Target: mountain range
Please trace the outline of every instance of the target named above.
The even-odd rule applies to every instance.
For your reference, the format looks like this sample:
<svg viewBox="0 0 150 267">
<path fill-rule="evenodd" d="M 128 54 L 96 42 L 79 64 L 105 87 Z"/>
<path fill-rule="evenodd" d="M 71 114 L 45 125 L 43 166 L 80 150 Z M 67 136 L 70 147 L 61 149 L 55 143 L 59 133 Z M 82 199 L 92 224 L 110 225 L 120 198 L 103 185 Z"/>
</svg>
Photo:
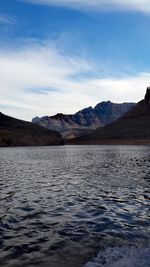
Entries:
<svg viewBox="0 0 150 267">
<path fill-rule="evenodd" d="M 141 101 L 129 111 L 120 118 L 118 119 L 112 123 L 104 127 L 100 127 L 95 130 L 91 133 L 87 135 L 71 140 L 72 145 L 73 144 L 118 144 L 116 143 L 123 144 L 150 144 L 150 87 L 148 87 L 146 93 L 145 98 Z"/>
<path fill-rule="evenodd" d="M 48 116 L 40 118 L 37 117 L 33 119 L 33 123 L 20 120 L 7 116 L 0 112 L 0 146 L 38 146 L 61 145 L 65 142 L 67 144 L 150 144 L 150 87 L 148 87 L 144 99 L 137 104 L 131 103 L 115 104 L 109 101 L 100 103 L 94 108 L 90 107 L 82 110 L 72 115 L 67 115 L 59 114 L 49 117 Z M 59 129 L 59 132 L 62 132 L 64 139 L 60 136 L 62 135 L 53 129 Z"/>
<path fill-rule="evenodd" d="M 108 101 L 106 102 L 102 102 L 96 105 L 94 108 L 90 107 L 84 109 L 74 114 L 70 115 L 65 115 L 61 113 L 56 114 L 58 115 L 52 116 L 45 116 L 41 118 L 37 117 L 33 118 L 32 122 L 41 126 L 48 129 L 57 131 L 61 134 L 64 139 L 70 139 L 90 133 L 97 128 L 105 126 L 111 123 L 116 120 L 137 104 L 133 103 L 126 103 L 118 104 Z"/>
<path fill-rule="evenodd" d="M 41 146 L 46 145 L 44 146 L 55 145 L 62 145 L 63 141 L 60 134 L 57 132 L 48 130 L 42 127 L 29 122 L 24 121 L 13 118 L 0 113 L 0 146 Z"/>
</svg>

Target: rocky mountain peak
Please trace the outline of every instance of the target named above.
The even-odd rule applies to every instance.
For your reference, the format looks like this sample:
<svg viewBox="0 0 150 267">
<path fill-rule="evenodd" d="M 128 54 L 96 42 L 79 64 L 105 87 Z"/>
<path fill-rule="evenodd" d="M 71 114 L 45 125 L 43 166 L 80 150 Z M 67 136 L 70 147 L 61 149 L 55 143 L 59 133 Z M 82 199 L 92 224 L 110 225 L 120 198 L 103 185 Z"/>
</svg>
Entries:
<svg viewBox="0 0 150 267">
<path fill-rule="evenodd" d="M 145 98 L 146 103 L 150 103 L 150 87 L 147 87 Z"/>
<path fill-rule="evenodd" d="M 77 112 L 76 114 L 80 114 L 78 113 L 82 114 L 81 113 L 85 115 L 90 113 L 93 112 L 93 108 L 90 106 L 87 108 L 85 108 Z"/>
</svg>

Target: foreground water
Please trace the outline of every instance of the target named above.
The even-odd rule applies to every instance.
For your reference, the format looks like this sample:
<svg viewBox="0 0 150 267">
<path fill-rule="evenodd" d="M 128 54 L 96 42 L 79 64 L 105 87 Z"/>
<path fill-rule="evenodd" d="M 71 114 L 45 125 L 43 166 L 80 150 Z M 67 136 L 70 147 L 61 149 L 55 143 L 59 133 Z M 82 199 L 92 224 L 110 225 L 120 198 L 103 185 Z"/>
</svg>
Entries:
<svg viewBox="0 0 150 267">
<path fill-rule="evenodd" d="M 0 148 L 0 266 L 35 266 L 68 267 L 79 266 L 96 267 L 107 266 L 116 267 L 129 266 L 148 267 L 150 260 L 149 240 L 150 230 L 149 213 L 150 187 L 150 147 L 139 146 L 65 146 L 61 147 L 19 148 Z"/>
</svg>

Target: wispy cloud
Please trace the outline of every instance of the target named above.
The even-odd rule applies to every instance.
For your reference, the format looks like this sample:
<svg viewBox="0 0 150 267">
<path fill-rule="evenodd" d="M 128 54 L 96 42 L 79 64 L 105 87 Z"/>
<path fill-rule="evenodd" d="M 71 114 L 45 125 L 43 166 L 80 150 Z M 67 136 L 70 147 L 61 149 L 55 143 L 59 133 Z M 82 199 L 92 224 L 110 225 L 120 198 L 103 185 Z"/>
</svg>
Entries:
<svg viewBox="0 0 150 267">
<path fill-rule="evenodd" d="M 58 6 L 62 6 L 76 9 L 85 10 L 105 11 L 111 11 L 115 10 L 124 11 L 124 10 L 135 11 L 150 13 L 150 1 L 148 0 L 22 0 L 20 1 L 25 1 L 34 4 L 51 5 Z"/>
<path fill-rule="evenodd" d="M 14 18 L 11 17 L 5 14 L 1 14 L 0 12 L 0 24 L 13 24 L 15 22 Z"/>
<path fill-rule="evenodd" d="M 150 77 L 150 73 L 140 73 L 134 76 L 118 78 L 113 78 L 110 76 L 105 79 L 96 74 L 96 71 L 88 60 L 66 56 L 53 45 L 49 44 L 44 46 L 34 45 L 14 51 L 15 50 L 0 51 L 0 109 L 4 112 L 16 117 L 30 120 L 32 117 L 37 115 L 42 116 L 48 114 L 49 116 L 58 112 L 71 113 L 90 105 L 95 105 L 99 102 L 105 100 L 111 100 L 115 102 L 132 101 L 137 101 L 143 98 L 146 86 L 149 84 Z M 82 79 L 76 79 L 78 75 L 84 74 Z M 95 71 L 96 78 L 92 78 L 92 74 Z"/>
</svg>

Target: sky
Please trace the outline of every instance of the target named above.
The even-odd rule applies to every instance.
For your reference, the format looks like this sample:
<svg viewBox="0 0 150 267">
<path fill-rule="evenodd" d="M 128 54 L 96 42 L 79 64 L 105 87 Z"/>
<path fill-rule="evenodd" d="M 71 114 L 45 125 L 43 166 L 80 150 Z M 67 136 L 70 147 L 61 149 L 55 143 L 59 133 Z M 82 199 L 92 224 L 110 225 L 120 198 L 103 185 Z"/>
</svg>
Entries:
<svg viewBox="0 0 150 267">
<path fill-rule="evenodd" d="M 90 106 L 94 107 L 99 102 L 109 100 L 116 103 L 127 102 L 139 102 L 144 96 L 146 87 L 150 85 L 150 35 L 149 31 L 150 27 L 150 0 L 0 0 L 0 111 L 8 115 L 18 118 L 30 121 L 33 117 L 38 116 L 53 115 L 57 113 L 71 114 L 86 107 Z"/>
</svg>

